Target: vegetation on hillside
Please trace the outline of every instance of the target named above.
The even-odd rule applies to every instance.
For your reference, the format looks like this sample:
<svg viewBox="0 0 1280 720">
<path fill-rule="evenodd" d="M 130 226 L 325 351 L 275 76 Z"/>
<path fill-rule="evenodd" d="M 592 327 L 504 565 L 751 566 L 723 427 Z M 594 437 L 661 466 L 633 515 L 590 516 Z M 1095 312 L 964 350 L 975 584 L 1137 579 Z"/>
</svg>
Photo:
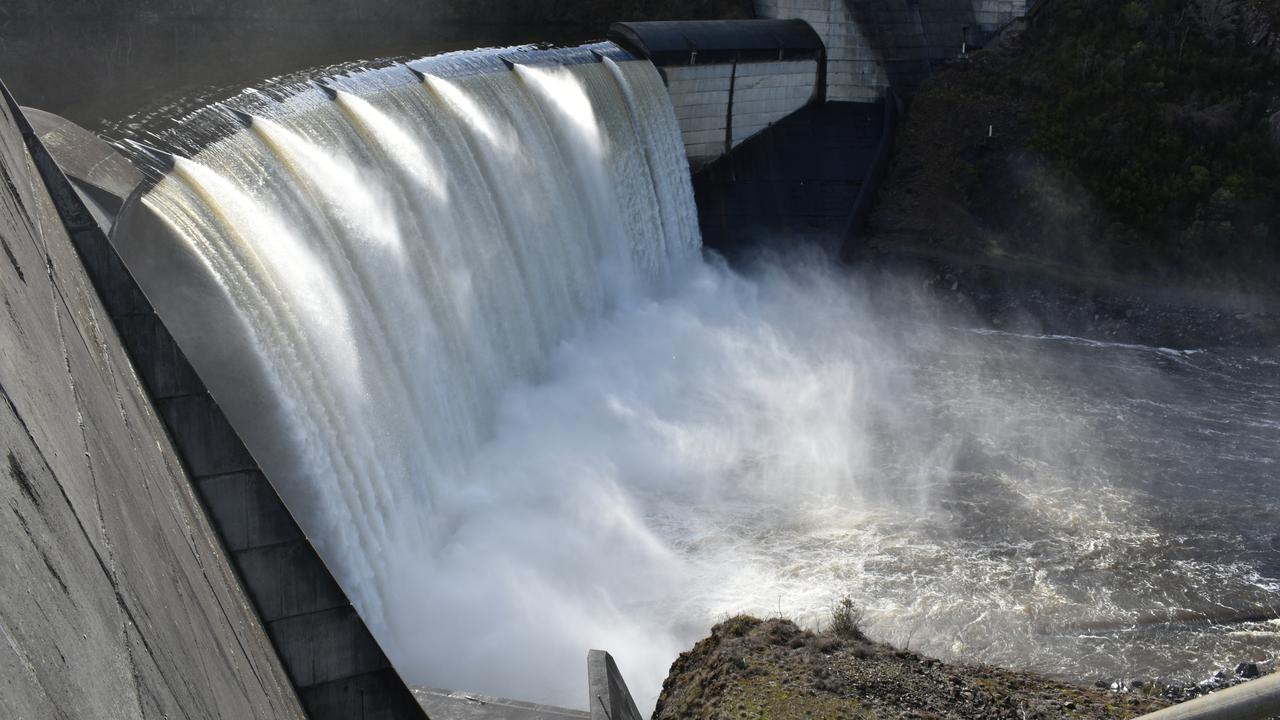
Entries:
<svg viewBox="0 0 1280 720">
<path fill-rule="evenodd" d="M 734 617 L 714 627 L 710 635 L 677 659 L 664 686 L 653 717 L 657 720 L 768 718 L 774 720 L 829 718 L 944 718 L 994 720 L 1130 718 L 1166 706 L 1166 700 L 1142 693 L 1120 694 L 1058 682 L 1033 673 L 975 665 L 948 665 L 931 658 L 870 641 L 857 629 L 852 608 L 845 603 L 834 611 L 832 627 L 821 634 L 802 630 L 789 620 Z"/>
<path fill-rule="evenodd" d="M 898 136 L 898 151 L 875 222 L 881 232 L 913 231 L 948 249 L 1073 267 L 1091 273 L 1156 278 L 1207 285 L 1246 283 L 1249 289 L 1276 292 L 1275 273 L 1280 267 L 1280 0 L 1046 0 L 1030 30 L 947 68 L 920 89 Z"/>
</svg>

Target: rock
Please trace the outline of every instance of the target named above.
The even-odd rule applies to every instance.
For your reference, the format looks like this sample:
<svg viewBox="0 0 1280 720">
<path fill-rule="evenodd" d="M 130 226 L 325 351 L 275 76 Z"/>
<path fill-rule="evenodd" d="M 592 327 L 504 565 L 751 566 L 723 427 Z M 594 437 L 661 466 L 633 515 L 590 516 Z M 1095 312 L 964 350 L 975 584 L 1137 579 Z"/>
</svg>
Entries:
<svg viewBox="0 0 1280 720">
<path fill-rule="evenodd" d="M 1259 677 L 1260 673 L 1257 663 L 1247 662 L 1238 665 L 1235 670 L 1237 676 L 1247 679 Z"/>
<path fill-rule="evenodd" d="M 673 665 L 654 714 L 654 720 L 691 720 L 714 717 L 768 717 L 772 720 L 805 720 L 818 717 L 948 718 L 952 720 L 1056 719 L 1069 716 L 1103 720 L 1130 717 L 1167 706 L 1168 700 L 1136 694 L 1120 699 L 1105 690 L 1070 685 L 1025 671 L 1012 671 L 981 665 L 953 665 L 871 641 L 844 644 L 829 655 L 815 655 L 812 649 L 832 634 L 807 632 L 782 619 L 763 621 L 739 616 L 713 628 L 711 635 L 680 656 Z M 777 637 L 791 634 L 803 636 L 806 642 L 799 648 L 776 644 Z M 753 668 L 750 674 L 738 672 L 732 665 L 733 657 L 744 657 Z M 816 656 L 822 665 L 809 665 Z"/>
</svg>

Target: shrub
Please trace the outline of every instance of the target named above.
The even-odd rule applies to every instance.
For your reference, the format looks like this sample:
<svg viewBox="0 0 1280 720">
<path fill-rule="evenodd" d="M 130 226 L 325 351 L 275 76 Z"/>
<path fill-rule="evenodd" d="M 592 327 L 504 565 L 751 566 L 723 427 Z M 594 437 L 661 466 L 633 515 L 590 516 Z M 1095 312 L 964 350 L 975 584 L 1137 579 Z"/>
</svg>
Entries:
<svg viewBox="0 0 1280 720">
<path fill-rule="evenodd" d="M 845 640 L 865 641 L 867 639 L 860 626 L 864 618 L 864 613 L 861 609 L 856 607 L 849 597 L 845 597 L 832 609 L 831 632 L 837 636 Z"/>
</svg>

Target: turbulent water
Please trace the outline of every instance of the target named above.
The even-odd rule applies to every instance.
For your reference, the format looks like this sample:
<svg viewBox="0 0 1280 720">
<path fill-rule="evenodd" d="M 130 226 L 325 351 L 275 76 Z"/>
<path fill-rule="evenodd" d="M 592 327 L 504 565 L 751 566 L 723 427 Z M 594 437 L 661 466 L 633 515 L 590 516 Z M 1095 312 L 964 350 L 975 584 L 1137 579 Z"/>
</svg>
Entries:
<svg viewBox="0 0 1280 720">
<path fill-rule="evenodd" d="M 279 103 L 255 97 L 249 126 L 182 158 L 146 198 L 197 259 L 218 295 L 159 310 L 168 320 L 206 306 L 231 308 L 224 367 L 210 387 L 408 681 L 581 707 L 586 648 L 611 649 L 642 705 L 651 705 L 670 662 L 716 620 L 740 611 L 789 614 L 816 624 L 839 596 L 854 598 L 872 635 L 944 656 L 1028 666 L 1069 676 L 1202 676 L 1222 663 L 1278 653 L 1280 389 L 1275 356 L 1166 350 L 967 330 L 964 319 L 912 291 L 889 303 L 810 258 L 778 259 L 741 274 L 702 254 L 680 133 L 657 71 L 602 46 L 591 51 L 519 52 L 466 55 L 332 79 L 334 100 L 316 88 Z"/>
</svg>

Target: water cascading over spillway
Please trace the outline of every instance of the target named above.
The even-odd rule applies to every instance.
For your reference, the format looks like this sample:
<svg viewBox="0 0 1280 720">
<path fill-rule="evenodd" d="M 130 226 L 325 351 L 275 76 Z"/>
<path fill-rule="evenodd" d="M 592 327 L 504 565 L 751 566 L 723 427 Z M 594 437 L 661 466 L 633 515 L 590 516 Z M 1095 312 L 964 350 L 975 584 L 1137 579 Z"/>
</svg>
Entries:
<svg viewBox="0 0 1280 720">
<path fill-rule="evenodd" d="M 145 196 L 145 204 L 169 224 L 217 297 L 199 297 L 185 310 L 217 323 L 215 350 L 191 353 L 211 391 L 395 662 L 428 650 L 430 628 L 451 619 L 422 617 L 421 599 L 437 554 L 450 543 L 449 505 L 468 502 L 467 465 L 491 429 L 498 395 L 509 383 L 535 380 L 553 349 L 602 314 L 661 292 L 676 275 L 700 258 L 700 242 L 683 144 L 664 86 L 652 64 L 627 59 L 610 45 L 574 50 L 463 54 L 336 78 L 275 104 L 252 95 L 248 113 L 232 111 L 246 127 L 183 159 Z M 475 572 L 486 573 L 485 558 L 475 557 Z"/>
<path fill-rule="evenodd" d="M 674 658 L 731 613 L 785 614 L 813 627 L 842 595 L 864 608 L 870 636 L 945 658 L 1040 670 L 1075 680 L 1160 676 L 1196 680 L 1221 667 L 1278 655 L 1275 448 L 1280 446 L 1274 354 L 1184 352 L 1050 335 L 977 332 L 951 292 L 923 293 L 917 280 L 853 279 L 803 255 L 761 259 L 743 275 L 701 255 L 686 161 L 669 99 L 654 68 L 606 44 L 577 50 L 478 52 L 346 75 L 279 94 L 271 85 L 184 121 L 163 140 L 183 155 L 143 199 L 151 213 L 114 242 L 150 300 L 407 682 L 580 707 L 584 650 L 598 646 L 614 652 L 642 709 L 652 707 Z M 1246 622 L 1204 625 L 1163 620 L 1221 616 L 1223 608 Z"/>
</svg>

